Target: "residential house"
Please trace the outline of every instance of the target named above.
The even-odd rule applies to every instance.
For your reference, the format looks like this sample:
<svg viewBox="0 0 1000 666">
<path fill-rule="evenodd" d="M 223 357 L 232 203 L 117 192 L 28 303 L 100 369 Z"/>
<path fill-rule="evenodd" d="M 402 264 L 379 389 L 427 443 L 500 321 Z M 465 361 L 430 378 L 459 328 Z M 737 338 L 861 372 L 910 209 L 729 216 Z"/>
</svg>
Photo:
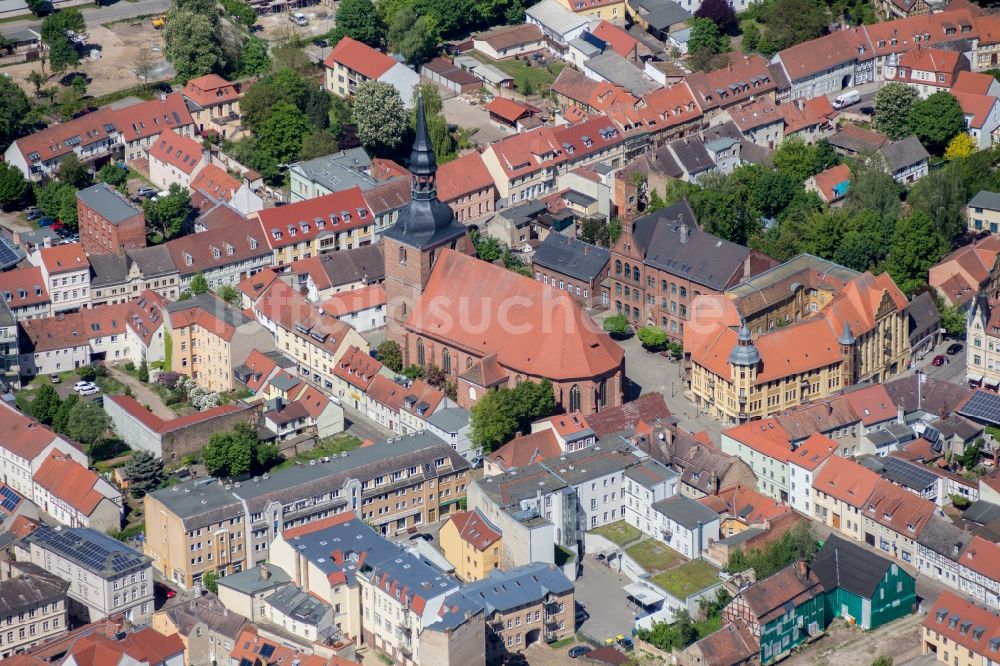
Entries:
<svg viewBox="0 0 1000 666">
<path fill-rule="evenodd" d="M 937 663 L 965 666 L 976 666 L 990 663 L 1000 648 L 1000 616 L 965 599 L 946 589 L 938 597 L 926 614 L 922 624 L 921 652 L 925 655 L 935 655 Z"/>
<path fill-rule="evenodd" d="M 969 346 L 966 359 L 967 379 L 974 386 L 996 387 L 1000 385 L 1000 325 L 1000 311 L 995 300 L 990 300 L 981 292 L 974 297 L 968 316 Z"/>
<path fill-rule="evenodd" d="M 988 300 L 1000 297 L 1000 268 L 997 258 L 1000 253 L 1000 239 L 991 234 L 950 253 L 928 269 L 928 283 L 943 300 L 946 305 L 959 307 L 970 311 L 976 295 L 982 293 Z M 983 224 L 991 224 L 987 220 Z"/>
<path fill-rule="evenodd" d="M 911 614 L 916 606 L 915 578 L 896 563 L 835 534 L 831 534 L 810 564 L 826 591 L 826 613 L 827 623 L 838 617 L 866 630 L 872 630 Z"/>
<path fill-rule="evenodd" d="M 373 284 L 361 288 L 333 295 L 329 300 L 324 301 L 320 305 L 324 313 L 337 318 L 361 333 L 385 327 L 386 317 L 386 301 L 385 292 L 382 286 L 378 284 Z"/>
<path fill-rule="evenodd" d="M 153 614 L 151 621 L 152 628 L 165 636 L 178 636 L 184 644 L 184 664 L 190 666 L 213 666 L 218 663 L 227 663 L 236 641 L 247 621 L 243 616 L 229 610 L 213 593 L 208 594 L 163 608 Z"/>
<path fill-rule="evenodd" d="M 164 636 L 150 626 L 138 631 L 115 633 L 108 628 L 83 634 L 69 645 L 63 662 L 64 666 L 87 666 L 96 662 L 110 666 L 184 666 L 185 645 L 179 635 Z M 117 628 L 125 628 L 121 625 Z"/>
<path fill-rule="evenodd" d="M 751 116 L 754 112 L 774 119 L 774 108 L 773 100 L 776 82 L 768 67 L 768 63 L 761 55 L 732 53 L 726 56 L 728 60 L 727 65 L 709 72 L 696 72 L 685 78 L 692 91 L 699 106 L 709 120 L 724 110 L 729 109 L 731 118 L 738 123 L 737 116 L 744 115 L 748 110 Z M 778 132 L 774 145 L 780 142 L 781 128 Z M 752 103 L 749 109 L 740 108 L 747 102 Z M 757 144 L 761 142 L 746 136 Z M 766 113 L 760 113 L 766 109 Z"/>
<path fill-rule="evenodd" d="M 472 462 L 479 456 L 480 449 L 472 444 L 471 437 L 471 416 L 470 411 L 460 407 L 446 407 L 420 419 L 425 429 L 434 434 L 447 443 L 463 457 Z"/>
<path fill-rule="evenodd" d="M 363 147 L 355 147 L 327 155 L 294 163 L 289 166 L 291 199 L 290 203 L 331 194 L 357 186 L 365 192 L 393 179 L 397 166 L 390 171 L 380 168 L 379 164 L 386 164 L 385 160 L 373 161 Z"/>
<path fill-rule="evenodd" d="M 932 502 L 918 497 L 885 479 L 879 479 L 869 498 L 865 501 L 861 529 L 865 542 L 870 546 L 877 547 L 906 564 L 912 565 L 916 562 L 917 550 L 916 539 L 931 516 L 935 514 L 936 507 Z"/>
<path fill-rule="evenodd" d="M 962 109 L 966 121 L 967 131 L 979 149 L 987 149 L 996 143 L 1000 129 L 1000 99 L 996 96 L 957 91 L 953 89 L 952 94 L 958 101 Z"/>
<path fill-rule="evenodd" d="M 743 622 L 760 645 L 760 664 L 767 665 L 780 660 L 795 648 L 823 632 L 827 625 L 824 587 L 818 575 L 803 561 L 799 561 L 739 592 L 722 611 L 723 623 Z"/>
<path fill-rule="evenodd" d="M 972 533 L 964 530 L 957 526 L 949 519 L 932 516 L 926 524 L 917 539 L 917 569 L 920 574 L 942 582 L 952 589 L 960 589 L 959 569 L 959 559 L 972 538 Z"/>
<path fill-rule="evenodd" d="M 608 274 L 610 255 L 608 250 L 559 234 L 549 234 L 538 247 L 532 256 L 531 265 L 535 280 L 540 281 L 554 289 L 564 290 L 577 297 L 584 307 L 592 307 L 602 303 L 601 285 Z"/>
<path fill-rule="evenodd" d="M 188 234 L 167 242 L 165 246 L 179 275 L 178 289 L 183 292 L 190 289 L 191 281 L 196 275 L 202 275 L 212 290 L 224 285 L 235 286 L 241 281 L 272 265 L 272 252 L 268 244 L 265 232 L 257 220 L 250 219 L 245 221 L 236 221 L 215 226 L 210 231 L 199 234 Z"/>
<path fill-rule="evenodd" d="M 342 250 L 332 254 L 326 254 L 292 263 L 289 267 L 289 271 L 297 276 L 299 288 L 305 287 L 308 300 L 313 303 L 319 303 L 327 300 L 335 294 L 360 288 L 383 281 L 385 263 L 381 245 L 370 244 L 347 250 Z"/>
<path fill-rule="evenodd" d="M 192 192 L 192 205 L 203 212 L 195 224 L 196 231 L 205 230 L 212 224 L 208 221 L 216 215 L 220 216 L 245 218 L 263 208 L 263 199 L 251 189 L 248 179 L 244 177 L 241 181 L 232 176 L 225 170 L 213 163 L 209 163 L 202 167 L 195 176 L 189 186 Z"/>
<path fill-rule="evenodd" d="M 48 317 L 51 313 L 51 303 L 47 289 L 47 282 L 39 266 L 29 266 L 0 273 L 0 291 L 6 304 L 16 320 L 21 321 L 41 317 Z"/>
<path fill-rule="evenodd" d="M 833 440 L 819 433 L 815 433 L 788 455 L 788 469 L 789 503 L 792 508 L 807 516 L 813 516 L 813 482 L 816 474 L 821 470 L 828 459 L 836 453 L 838 446 Z"/>
<path fill-rule="evenodd" d="M 925 99 L 936 92 L 949 91 L 956 81 L 958 73 L 969 68 L 969 61 L 959 52 L 935 48 L 926 48 L 917 42 L 916 47 L 899 55 L 891 54 L 887 58 L 882 72 L 886 82 L 898 82 L 903 83 L 915 89 L 920 99 Z"/>
<path fill-rule="evenodd" d="M 498 194 L 493 179 L 484 162 L 480 152 L 472 151 L 440 166 L 437 175 L 438 198 L 451 207 L 457 220 L 463 224 L 467 224 L 493 212 Z"/>
<path fill-rule="evenodd" d="M 814 478 L 813 516 L 822 523 L 858 541 L 866 540 L 862 524 L 863 512 L 876 487 L 880 482 L 878 475 L 857 463 L 846 458 L 832 456 Z"/>
<path fill-rule="evenodd" d="M 12 621 L 5 623 L 5 632 L 0 635 L 0 658 L 7 660 L 28 651 L 33 647 L 65 632 L 68 627 L 67 618 L 67 593 L 70 583 L 32 563 L 4 561 L 0 568 L 0 615 Z"/>
<path fill-rule="evenodd" d="M 527 8 L 525 14 L 525 22 L 539 26 L 546 40 L 564 48 L 572 40 L 580 36 L 590 25 L 592 20 L 585 16 L 576 14 L 568 9 L 558 0 L 544 0 Z"/>
<path fill-rule="evenodd" d="M 367 409 L 366 395 L 376 376 L 389 372 L 378 360 L 373 358 L 370 354 L 355 346 L 350 346 L 340 358 L 333 372 L 333 392 L 343 404 L 348 405 L 358 412 Z"/>
<path fill-rule="evenodd" d="M 814 192 L 826 203 L 832 206 L 837 206 L 841 204 L 846 196 L 850 185 L 851 175 L 850 168 L 845 164 L 839 164 L 807 178 L 805 182 L 806 191 Z"/>
<path fill-rule="evenodd" d="M 711 543 L 718 540 L 720 519 L 715 511 L 697 501 L 681 495 L 653 502 L 653 535 L 658 539 L 686 557 L 694 559 L 700 559 Z"/>
<path fill-rule="evenodd" d="M 774 499 L 784 502 L 789 502 L 788 478 L 789 472 L 788 462 L 793 453 L 790 436 L 774 418 L 767 418 L 757 421 L 753 421 L 722 431 L 721 446 L 723 452 L 738 457 L 750 466 L 758 480 L 757 490 Z"/>
<path fill-rule="evenodd" d="M 141 209 L 105 183 L 99 183 L 77 192 L 77 216 L 82 247 L 87 254 L 118 253 L 137 248 L 144 248 L 146 244 L 145 216 Z"/>
<path fill-rule="evenodd" d="M 284 570 L 272 563 L 262 563 L 255 567 L 238 573 L 233 573 L 218 580 L 218 599 L 227 610 L 254 623 L 258 623 L 266 619 L 266 608 L 263 603 L 266 598 L 289 583 L 291 579 Z M 272 546 L 272 558 L 277 557 L 277 548 Z"/>
<path fill-rule="evenodd" d="M 672 33 L 683 31 L 701 4 L 700 0 L 684 0 L 677 2 L 670 0 L 630 0 L 626 5 L 628 15 L 633 22 L 658 39 L 665 42 Z M 740 0 L 737 4 L 741 11 L 745 10 L 746 2 Z"/>
<path fill-rule="evenodd" d="M 773 101 L 766 98 L 746 101 L 729 109 L 729 114 L 732 120 L 743 135 L 751 142 L 757 145 L 773 149 L 783 140 L 785 126 L 785 118 Z"/>
<path fill-rule="evenodd" d="M 57 435 L 49 428 L 35 421 L 7 403 L 0 403 L 0 472 L 0 481 L 27 499 L 34 498 L 34 476 L 53 452 L 74 459 L 81 467 L 86 468 L 89 462 L 87 456 L 80 448 Z"/>
<path fill-rule="evenodd" d="M 273 347 L 272 335 L 256 321 L 229 305 L 213 294 L 205 293 L 166 306 L 166 318 L 172 343 L 171 370 L 188 376 L 208 391 L 223 392 L 234 389 L 234 369 L 242 364 L 253 350 L 270 351 Z"/>
<path fill-rule="evenodd" d="M 904 185 L 909 185 L 927 175 L 929 167 L 929 154 L 915 135 L 911 135 L 901 140 L 893 142 L 883 146 L 879 151 L 884 161 L 884 165 L 895 181 Z"/>
<path fill-rule="evenodd" d="M 500 566 L 500 558 L 502 534 L 486 518 L 479 510 L 454 512 L 440 529 L 439 537 L 443 554 L 455 567 L 455 574 L 460 580 L 469 582 L 483 579 Z"/>
<path fill-rule="evenodd" d="M 208 152 L 203 146 L 191 138 L 170 130 L 165 130 L 159 134 L 148 152 L 150 180 L 157 186 L 167 191 L 175 183 L 185 190 L 189 188 L 198 170 L 209 163 Z"/>
<path fill-rule="evenodd" d="M 193 137 L 195 133 L 194 122 L 181 94 L 171 93 L 149 101 L 141 102 L 112 111 L 114 123 L 119 133 L 119 140 L 123 147 L 123 154 L 127 165 L 142 164 L 148 159 L 150 150 L 160 135 L 167 131 L 172 131 L 186 137 Z"/>
<path fill-rule="evenodd" d="M 933 295 L 928 291 L 913 297 L 907 310 L 910 327 L 910 344 L 911 354 L 920 359 L 936 347 L 943 339 L 943 330 L 939 311 Z"/>
<path fill-rule="evenodd" d="M 419 423 L 414 423 L 413 417 L 426 418 L 438 410 L 447 406 L 448 400 L 442 391 L 432 387 L 421 379 L 410 380 L 406 378 L 392 379 L 382 375 L 376 375 L 370 385 L 366 394 L 366 415 L 390 431 L 399 434 L 409 434 L 421 429 Z"/>
<path fill-rule="evenodd" d="M 296 637 L 308 641 L 323 642 L 340 637 L 333 623 L 333 607 L 309 594 L 294 584 L 288 584 L 262 600 L 267 614 L 267 620 L 270 624 L 280 627 Z"/>
<path fill-rule="evenodd" d="M 388 83 L 394 87 L 399 94 L 404 106 L 411 109 L 414 102 L 414 93 L 419 83 L 419 75 L 404 64 L 385 54 L 346 36 L 338 42 L 324 60 L 325 72 L 325 88 L 333 94 L 345 98 L 353 95 L 358 85 L 369 80 L 376 80 Z"/>
<path fill-rule="evenodd" d="M 71 583 L 68 591 L 70 616 L 83 623 L 94 622 L 116 614 L 122 614 L 127 620 L 138 623 L 146 621 L 153 611 L 154 583 L 150 558 L 139 553 L 127 545 L 99 531 L 81 527 L 49 527 L 42 525 L 15 543 L 15 555 L 19 561 L 28 561 Z"/>
<path fill-rule="evenodd" d="M 536 52 L 545 48 L 543 32 L 537 25 L 527 23 L 523 24 L 498 27 L 473 37 L 473 48 L 494 60 L 500 60 L 522 56 Z"/>
<path fill-rule="evenodd" d="M 991 234 L 1000 232 L 1000 194 L 983 190 L 977 193 L 966 205 L 967 228 L 974 233 L 988 230 Z"/>
<path fill-rule="evenodd" d="M 963 551 L 958 561 L 959 579 L 959 590 L 995 611 L 1000 609 L 1000 546 L 980 536 L 973 536 Z"/>
<path fill-rule="evenodd" d="M 78 310 L 90 306 L 89 286 L 90 278 L 90 267 L 85 250 L 79 243 L 43 248 L 29 256 L 29 261 L 40 269 L 52 302 L 52 313 Z"/>
<path fill-rule="evenodd" d="M 624 0 L 597 0 L 592 3 L 587 3 L 580 0 L 559 0 L 564 7 L 578 15 L 592 19 L 604 19 L 614 21 L 624 21 L 626 14 L 626 4 Z"/>
<path fill-rule="evenodd" d="M 718 630 L 693 643 L 677 656 L 679 666 L 707 666 L 713 664 L 727 664 L 731 666 L 750 666 L 756 663 L 760 650 L 759 644 L 744 622 L 736 621 L 727 623 Z"/>
<path fill-rule="evenodd" d="M 240 84 L 230 82 L 216 74 L 207 74 L 188 81 L 180 92 L 191 115 L 197 134 L 217 134 L 225 140 L 237 141 L 245 134 L 240 110 L 240 100 L 242 93 Z"/>
<path fill-rule="evenodd" d="M 148 289 L 163 299 L 170 301 L 177 300 L 181 292 L 181 279 L 170 253 L 170 244 L 132 250 L 126 250 L 124 254 L 102 254 L 90 255 L 90 306 L 125 303 Z"/>
<path fill-rule="evenodd" d="M 119 530 L 123 514 L 123 502 L 121 492 L 102 477 L 70 457 L 53 451 L 44 461 L 33 476 L 34 491 L 31 497 L 39 509 L 59 523 L 71 527 L 85 527 L 104 531 Z"/>
<path fill-rule="evenodd" d="M 772 521 L 779 522 L 785 517 L 793 513 L 788 505 L 765 496 L 748 487 L 739 485 L 723 489 L 718 495 L 712 495 L 701 498 L 699 502 L 717 513 L 720 519 L 719 536 L 721 540 L 749 531 L 754 528 L 768 530 Z"/>
<path fill-rule="evenodd" d="M 4 152 L 4 161 L 20 170 L 23 176 L 31 182 L 38 182 L 54 176 L 61 161 L 70 153 L 74 153 L 81 161 L 90 162 L 109 157 L 118 147 L 118 131 L 115 124 L 114 112 L 109 109 L 99 109 L 63 123 L 58 123 L 15 140 Z"/>
</svg>

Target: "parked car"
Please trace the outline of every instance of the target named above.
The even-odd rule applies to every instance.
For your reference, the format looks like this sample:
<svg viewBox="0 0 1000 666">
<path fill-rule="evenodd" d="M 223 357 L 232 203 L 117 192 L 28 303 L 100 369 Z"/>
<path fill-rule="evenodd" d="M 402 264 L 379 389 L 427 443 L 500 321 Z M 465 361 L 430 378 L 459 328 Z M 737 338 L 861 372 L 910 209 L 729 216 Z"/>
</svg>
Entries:
<svg viewBox="0 0 1000 666">
<path fill-rule="evenodd" d="M 95 385 L 91 385 L 78 391 L 80 396 L 87 396 L 96 394 L 100 392 L 100 389 Z"/>
<path fill-rule="evenodd" d="M 49 376 L 50 383 L 54 384 L 58 384 L 61 383 L 61 379 L 59 375 L 58 374 L 54 374 Z"/>
<path fill-rule="evenodd" d="M 49 227 L 57 221 L 53 218 L 47 217 L 43 217 L 38 220 L 39 227 Z"/>
<path fill-rule="evenodd" d="M 577 658 L 585 655 L 592 651 L 591 647 L 583 645 L 578 645 L 569 649 L 568 654 L 569 658 Z"/>
<path fill-rule="evenodd" d="M 313 39 L 313 44 L 321 48 L 327 48 L 329 44 L 328 43 L 325 39 L 315 39 L 314 41 Z"/>
<path fill-rule="evenodd" d="M 156 195 L 158 191 L 154 188 L 148 187 L 143 186 L 138 189 L 136 193 L 138 196 L 148 198 Z"/>
<path fill-rule="evenodd" d="M 858 109 L 859 113 L 870 116 L 874 116 L 875 111 L 873 106 L 863 106 Z"/>
<path fill-rule="evenodd" d="M 44 217 L 44 213 L 39 210 L 35 209 L 27 212 L 25 216 L 28 221 L 33 221 Z"/>
<path fill-rule="evenodd" d="M 51 225 L 51 229 L 57 233 L 64 229 L 66 225 L 60 221 L 58 221 Z"/>
<path fill-rule="evenodd" d="M 417 539 L 421 539 L 427 541 L 432 541 L 433 537 L 426 533 L 417 533 L 410 536 L 408 540 L 412 541 Z"/>
<path fill-rule="evenodd" d="M 483 463 L 483 456 L 477 456 L 473 458 L 470 464 L 472 469 L 478 469 Z"/>
<path fill-rule="evenodd" d="M 634 647 L 634 642 L 630 637 L 619 635 L 617 639 L 618 644 L 622 646 L 626 651 L 632 650 Z"/>
<path fill-rule="evenodd" d="M 940 355 L 936 355 L 932 360 L 931 365 L 935 367 L 939 367 L 943 365 L 943 364 L 947 362 L 947 357 Z"/>
<path fill-rule="evenodd" d="M 93 383 L 88 381 L 79 381 L 74 384 L 73 389 L 76 391 L 93 385 Z"/>
<path fill-rule="evenodd" d="M 176 594 L 176 592 L 165 584 L 158 582 L 154 582 L 154 593 L 163 597 L 168 598 L 173 598 Z"/>
<path fill-rule="evenodd" d="M 960 343 L 954 343 L 949 345 L 946 351 L 947 354 L 952 356 L 957 354 L 965 347 Z"/>
<path fill-rule="evenodd" d="M 838 96 L 832 103 L 833 108 L 838 110 L 859 102 L 861 98 L 860 92 L 856 90 L 849 90 Z"/>
</svg>

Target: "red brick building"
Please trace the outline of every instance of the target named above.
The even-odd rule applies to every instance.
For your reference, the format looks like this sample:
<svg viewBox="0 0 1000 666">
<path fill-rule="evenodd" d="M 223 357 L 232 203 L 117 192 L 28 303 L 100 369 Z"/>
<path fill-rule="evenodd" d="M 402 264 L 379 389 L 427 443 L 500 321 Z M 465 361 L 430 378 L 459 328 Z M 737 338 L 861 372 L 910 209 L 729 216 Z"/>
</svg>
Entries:
<svg viewBox="0 0 1000 666">
<path fill-rule="evenodd" d="M 622 403 L 624 372 L 624 351 L 596 326 L 565 291 L 548 290 L 542 283 L 470 256 L 471 246 L 464 227 L 456 222 L 452 210 L 437 199 L 436 178 L 437 167 L 421 110 L 418 114 L 417 138 L 411 156 L 412 196 L 395 225 L 384 233 L 388 336 L 403 347 L 405 364 L 436 365 L 459 382 L 458 401 L 463 407 L 475 402 L 488 388 L 547 378 L 552 381 L 557 402 L 562 408 L 587 414 Z"/>
<path fill-rule="evenodd" d="M 98 184 L 77 192 L 77 210 L 80 241 L 86 254 L 98 254 L 121 253 L 125 251 L 146 246 L 145 220 L 143 211 L 105 183 Z"/>
<path fill-rule="evenodd" d="M 778 262 L 764 254 L 716 237 L 700 229 L 692 211 L 686 202 L 681 202 L 623 225 L 623 232 L 611 252 L 609 305 L 615 312 L 626 316 L 635 327 L 650 325 L 662 327 L 671 340 L 681 342 L 691 303 L 699 295 L 721 294 L 728 288 L 743 280 L 776 266 Z"/>
</svg>

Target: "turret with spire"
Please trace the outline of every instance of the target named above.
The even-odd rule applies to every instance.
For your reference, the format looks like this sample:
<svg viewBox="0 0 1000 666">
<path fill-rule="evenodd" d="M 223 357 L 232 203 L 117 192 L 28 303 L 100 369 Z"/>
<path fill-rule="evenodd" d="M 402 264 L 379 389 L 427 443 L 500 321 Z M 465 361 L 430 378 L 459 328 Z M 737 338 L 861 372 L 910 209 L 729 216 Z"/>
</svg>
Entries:
<svg viewBox="0 0 1000 666">
<path fill-rule="evenodd" d="M 729 357 L 729 361 L 732 365 L 747 367 L 757 365 L 760 361 L 760 355 L 753 342 L 750 330 L 745 320 L 741 320 L 741 324 L 738 334 L 738 344 L 731 351 Z"/>
</svg>

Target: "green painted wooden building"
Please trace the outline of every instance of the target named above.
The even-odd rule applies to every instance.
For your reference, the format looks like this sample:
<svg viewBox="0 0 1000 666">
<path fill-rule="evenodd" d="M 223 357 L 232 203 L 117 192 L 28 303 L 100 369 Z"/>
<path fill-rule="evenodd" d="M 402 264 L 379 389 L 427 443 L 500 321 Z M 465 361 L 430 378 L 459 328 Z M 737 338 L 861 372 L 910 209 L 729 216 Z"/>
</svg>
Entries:
<svg viewBox="0 0 1000 666">
<path fill-rule="evenodd" d="M 824 586 L 827 623 L 840 616 L 867 630 L 874 629 L 911 613 L 916 603 L 915 578 L 893 562 L 859 545 L 832 534 L 811 563 L 812 568 Z"/>
</svg>

